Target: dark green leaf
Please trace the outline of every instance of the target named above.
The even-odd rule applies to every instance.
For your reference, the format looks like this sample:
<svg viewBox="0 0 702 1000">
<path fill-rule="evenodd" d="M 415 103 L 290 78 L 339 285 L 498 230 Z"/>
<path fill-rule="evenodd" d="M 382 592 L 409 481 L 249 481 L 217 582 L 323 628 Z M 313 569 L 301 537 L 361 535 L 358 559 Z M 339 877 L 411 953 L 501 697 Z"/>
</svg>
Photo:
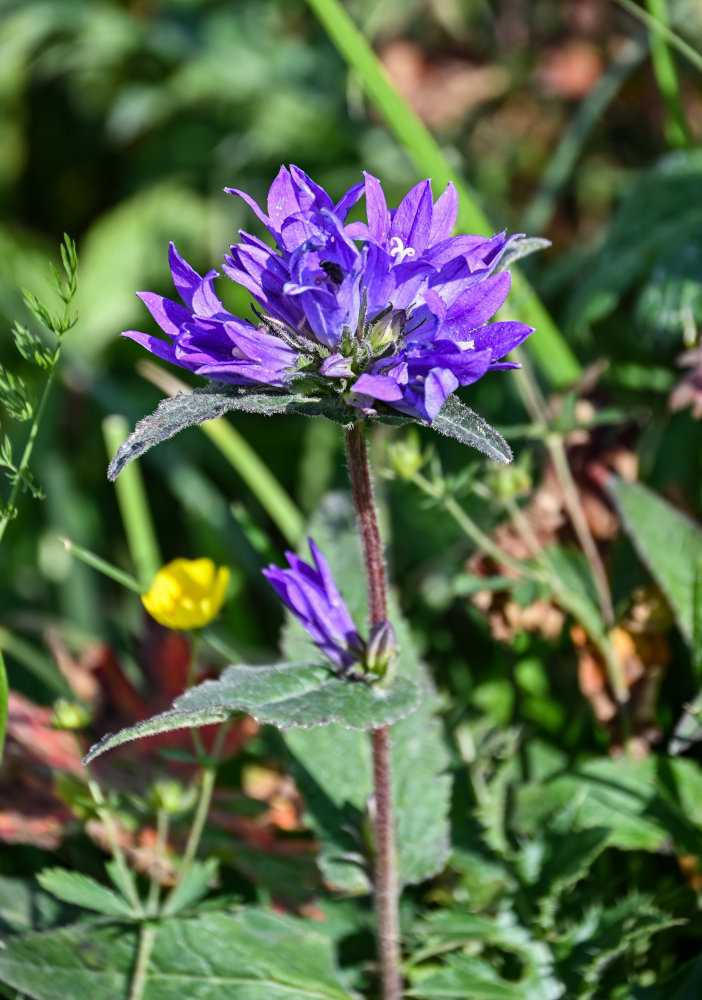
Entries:
<svg viewBox="0 0 702 1000">
<path fill-rule="evenodd" d="M 399 677 L 418 685 L 423 692 L 418 709 L 392 726 L 392 761 L 400 878 L 404 885 L 428 879 L 443 867 L 447 858 L 449 837 L 448 816 L 451 782 L 447 773 L 448 757 L 437 715 L 438 701 L 415 650 L 409 628 L 392 600 L 390 614 L 400 650 L 397 666 Z M 295 759 L 294 774 L 304 796 L 310 819 L 320 840 L 320 866 L 327 881 L 351 893 L 369 890 L 365 820 L 366 804 L 372 788 L 369 737 L 334 725 L 309 732 L 289 731 L 285 739 Z M 329 494 L 309 529 L 328 561 L 353 618 L 361 628 L 367 617 L 362 558 L 353 510 L 346 494 Z M 299 656 L 308 642 L 299 624 L 289 619 L 284 635 L 283 651 L 290 656 Z"/>
<path fill-rule="evenodd" d="M 190 919 L 171 918 L 157 926 L 153 949 L 147 970 L 144 997 L 162 1000 L 224 1000 L 350 1000 L 352 994 L 344 988 L 333 966 L 331 943 L 302 921 L 251 908 L 241 913 L 206 912 Z M 77 926 L 41 934 L 31 934 L 10 939 L 0 953 L 0 981 L 33 1000 L 111 1000 L 128 997 L 136 957 L 138 930 L 135 926 Z"/>
<path fill-rule="evenodd" d="M 699 526 L 660 497 L 639 483 L 633 483 L 613 477 L 609 485 L 610 492 L 636 549 L 670 603 L 678 625 L 687 642 L 692 646 L 694 639 L 695 592 L 698 566 L 702 560 L 702 531 Z"/>
<path fill-rule="evenodd" d="M 108 468 L 108 479 L 114 480 L 127 463 L 137 458 L 153 446 L 172 437 L 184 428 L 219 417 L 232 409 L 265 415 L 296 413 L 309 416 L 321 415 L 342 423 L 349 422 L 349 411 L 338 399 L 318 400 L 290 392 L 233 387 L 214 382 L 211 386 L 197 388 L 191 393 L 179 393 L 175 396 L 161 400 L 155 412 L 139 421 L 133 431 L 119 449 Z"/>
<path fill-rule="evenodd" d="M 261 723 L 267 723 L 283 729 L 293 726 L 307 728 L 335 722 L 350 728 L 367 729 L 399 719 L 413 710 L 419 698 L 419 687 L 405 678 L 399 678 L 390 688 L 339 679 L 326 665 L 317 663 L 284 663 L 268 666 L 231 665 L 217 680 L 206 681 L 190 689 L 174 701 L 172 709 L 114 734 L 109 734 L 91 748 L 85 759 L 86 764 L 105 751 L 126 742 L 146 736 L 181 728 L 193 728 L 223 721 L 238 713 L 248 714 Z"/>
<path fill-rule="evenodd" d="M 440 433 L 458 440 L 462 443 L 474 448 L 491 458 L 504 464 L 511 462 L 513 456 L 509 446 L 502 436 L 483 419 L 458 400 L 454 394 L 446 399 L 431 427 Z"/>
<path fill-rule="evenodd" d="M 698 196 L 702 179 L 702 150 L 680 150 L 665 157 L 628 189 L 604 243 L 585 270 L 571 304 L 571 315 L 575 322 L 593 322 L 609 314 L 629 290 L 643 283 L 644 291 L 637 312 L 653 334 L 679 337 L 685 327 L 702 323 L 702 204 Z M 641 337 L 641 323 L 636 324 L 637 344 Z"/>
<path fill-rule="evenodd" d="M 632 1000 L 698 1000 L 702 993 L 702 957 L 698 957 L 686 964 L 666 982 L 646 988 L 635 988 L 632 993 Z"/>
<path fill-rule="evenodd" d="M 487 959 L 465 955 L 451 955 L 442 969 L 424 978 L 406 993 L 407 997 L 423 1000 L 515 1000 L 555 1000 L 562 995 L 562 991 L 552 979 L 544 979 L 537 976 L 528 976 L 518 982 L 503 979 Z"/>
</svg>

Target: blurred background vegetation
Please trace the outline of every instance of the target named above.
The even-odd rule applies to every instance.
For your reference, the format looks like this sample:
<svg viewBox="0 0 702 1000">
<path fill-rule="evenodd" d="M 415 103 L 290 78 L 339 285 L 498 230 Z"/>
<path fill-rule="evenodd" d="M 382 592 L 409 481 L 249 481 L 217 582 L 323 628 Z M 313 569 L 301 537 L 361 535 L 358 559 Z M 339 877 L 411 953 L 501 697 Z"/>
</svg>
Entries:
<svg viewBox="0 0 702 1000">
<path fill-rule="evenodd" d="M 686 635 L 655 558 L 638 559 L 653 521 L 628 531 L 604 483 L 610 472 L 642 481 L 696 521 L 702 499 L 702 374 L 696 349 L 702 314 L 702 64 L 702 7 L 694 0 L 669 2 L 675 72 L 650 57 L 661 46 L 642 18 L 658 6 L 588 0 L 350 0 L 344 6 L 366 35 L 398 90 L 430 130 L 495 227 L 547 237 L 553 246 L 524 268 L 583 369 L 582 380 L 571 393 L 540 378 L 541 405 L 524 408 L 518 377 L 493 374 L 463 394 L 465 402 L 503 430 L 515 448 L 521 479 L 506 481 L 460 447 L 419 430 L 417 448 L 432 447 L 451 495 L 509 559 L 527 561 L 553 545 L 562 553 L 562 574 L 588 575 L 581 534 L 568 516 L 544 428 L 554 429 L 567 454 L 582 518 L 609 579 L 619 640 L 643 705 L 628 722 L 640 757 L 670 737 L 701 683 L 699 647 Z M 224 186 L 242 187 L 261 201 L 281 163 L 296 163 L 336 196 L 368 170 L 382 179 L 392 205 L 419 178 L 413 160 L 363 93 L 308 4 L 293 0 L 4 0 L 0 4 L 0 359 L 39 393 L 42 375 L 17 355 L 9 332 L 14 320 L 29 322 L 20 288 L 50 298 L 47 263 L 66 232 L 76 239 L 80 258 L 77 326 L 69 332 L 32 465 L 47 499 L 23 498 L 0 551 L 0 636 L 13 688 L 39 705 L 50 705 L 87 649 L 109 650 L 129 676 L 138 677 L 154 633 L 137 598 L 66 553 L 65 536 L 131 573 L 136 571 L 113 486 L 106 481 L 105 417 L 119 413 L 130 427 L 164 395 L 143 370 L 144 351 L 118 335 L 129 328 L 153 331 L 136 289 L 172 294 L 166 259 L 169 240 L 201 271 L 217 266 L 239 228 L 260 232 L 246 206 L 223 193 Z M 479 721 L 482 735 L 509 727 L 562 763 L 622 746 L 622 733 L 606 671 L 572 613 L 526 579 L 516 589 L 504 564 L 480 551 L 438 500 L 440 517 L 406 478 L 382 433 L 375 441 L 394 577 L 416 638 L 447 700 L 447 725 L 459 757 L 467 752 L 465 723 Z M 148 455 L 141 464 L 161 558 L 211 556 L 232 569 L 232 584 L 218 638 L 253 661 L 272 655 L 281 615 L 258 570 L 293 540 L 261 500 L 261 493 L 202 431 L 193 428 Z M 241 414 L 232 423 L 278 480 L 302 516 L 310 516 L 326 490 L 345 485 L 341 438 L 335 425 L 295 418 L 265 420 Z M 642 892 L 662 880 L 664 894 L 699 892 L 701 877 L 636 856 L 627 869 L 610 855 L 599 863 L 615 897 L 636 867 Z M 6 808 L 0 871 L 33 873 L 63 838 L 24 836 Z M 254 761 L 278 752 L 260 736 L 245 752 Z M 0 416 L 3 429 L 20 449 L 26 429 Z M 231 308 L 247 310 L 245 295 L 217 286 Z M 533 550 L 515 528 L 521 511 L 530 517 Z M 256 883 L 261 871 L 250 858 L 236 876 Z M 67 839 L 63 859 L 75 858 L 75 840 Z"/>
</svg>

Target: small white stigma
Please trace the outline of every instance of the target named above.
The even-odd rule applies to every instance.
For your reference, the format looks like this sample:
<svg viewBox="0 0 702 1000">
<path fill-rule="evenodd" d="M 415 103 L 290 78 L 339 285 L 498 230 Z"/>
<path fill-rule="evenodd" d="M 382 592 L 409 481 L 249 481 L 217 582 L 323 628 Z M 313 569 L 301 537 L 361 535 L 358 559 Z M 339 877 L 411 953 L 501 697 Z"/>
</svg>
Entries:
<svg viewBox="0 0 702 1000">
<path fill-rule="evenodd" d="M 396 236 L 391 238 L 390 243 L 392 247 L 390 255 L 398 258 L 397 263 L 402 263 L 405 257 L 413 257 L 415 254 L 415 250 L 410 247 L 405 248 L 400 237 Z"/>
</svg>

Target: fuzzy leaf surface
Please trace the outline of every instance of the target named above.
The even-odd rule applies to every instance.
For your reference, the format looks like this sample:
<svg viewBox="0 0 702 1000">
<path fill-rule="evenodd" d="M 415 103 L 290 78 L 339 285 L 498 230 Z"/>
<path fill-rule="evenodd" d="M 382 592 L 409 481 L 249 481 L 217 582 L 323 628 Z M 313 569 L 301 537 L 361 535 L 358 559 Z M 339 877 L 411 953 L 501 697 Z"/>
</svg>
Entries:
<svg viewBox="0 0 702 1000">
<path fill-rule="evenodd" d="M 143 1000 L 182 1000 L 186 997 L 206 1000 L 348 1000 L 355 995 L 344 988 L 333 965 L 331 943 L 313 931 L 302 921 L 251 908 L 239 913 L 210 912 L 191 919 L 171 918 L 158 925 L 151 958 L 148 965 Z M 11 938 L 0 952 L 0 982 L 32 1000 L 110 1000 L 128 996 L 136 957 L 138 930 L 134 925 L 77 925 L 56 931 Z"/>
<path fill-rule="evenodd" d="M 132 432 L 119 448 L 108 469 L 108 478 L 113 481 L 128 463 L 140 456 L 155 445 L 169 439 L 187 427 L 220 417 L 230 410 L 241 410 L 262 415 L 296 413 L 310 416 L 319 415 L 344 423 L 349 421 L 347 408 L 334 398 L 318 400 L 291 392 L 267 391 L 228 386 L 221 383 L 213 383 L 208 386 L 196 388 L 190 393 L 181 393 L 161 400 L 156 410 L 139 421 Z"/>
<path fill-rule="evenodd" d="M 509 464 L 512 460 L 512 451 L 504 438 L 481 417 L 458 400 L 455 395 L 449 395 L 432 424 L 432 428 L 442 434 L 456 439 L 462 443 L 476 449 L 491 458 L 503 464 Z"/>
<path fill-rule="evenodd" d="M 282 729 L 295 726 L 306 728 L 336 723 L 349 728 L 367 729 L 395 721 L 413 710 L 420 696 L 419 686 L 401 677 L 388 689 L 340 679 L 323 663 L 282 663 L 268 666 L 231 665 L 215 680 L 208 680 L 188 690 L 174 701 L 172 709 L 105 737 L 90 749 L 85 759 L 87 763 L 105 751 L 134 739 L 182 728 L 193 728 L 223 721 L 240 712 L 249 715 L 261 724 L 270 724 Z"/>
</svg>

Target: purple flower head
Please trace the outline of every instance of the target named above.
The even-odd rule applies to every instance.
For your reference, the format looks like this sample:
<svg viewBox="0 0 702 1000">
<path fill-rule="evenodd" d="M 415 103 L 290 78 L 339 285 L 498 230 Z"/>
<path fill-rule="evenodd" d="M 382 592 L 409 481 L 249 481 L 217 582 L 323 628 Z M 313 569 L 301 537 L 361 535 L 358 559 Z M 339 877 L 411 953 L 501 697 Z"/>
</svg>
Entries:
<svg viewBox="0 0 702 1000">
<path fill-rule="evenodd" d="M 510 274 L 494 271 L 509 241 L 503 232 L 491 238 L 467 235 L 452 237 L 459 205 L 452 185 L 434 202 L 430 180 L 417 184 L 394 210 L 388 209 L 380 181 L 368 174 L 336 203 L 298 167 L 282 167 L 269 192 L 266 212 L 246 193 L 229 188 L 249 205 L 275 241 L 275 247 L 243 231 L 221 266 L 225 275 L 246 289 L 254 299 L 256 323 L 238 318 L 226 311 L 214 291 L 215 270 L 201 277 L 171 248 L 170 262 L 174 282 L 183 304 L 149 293 L 139 293 L 169 340 L 130 330 L 127 335 L 164 359 L 212 379 L 250 386 L 256 384 L 294 391 L 296 380 L 305 379 L 305 394 L 339 395 L 346 404 L 370 414 L 389 409 L 432 423 L 449 393 L 478 379 L 487 372 L 517 366 L 501 360 L 533 330 L 518 322 L 488 322 L 502 305 L 510 289 Z M 365 194 L 366 222 L 345 223 L 349 210 Z"/>
<path fill-rule="evenodd" d="M 313 565 L 306 563 L 293 553 L 285 552 L 290 568 L 282 569 L 271 564 L 263 573 L 285 605 L 302 624 L 318 647 L 335 665 L 343 676 L 351 673 L 354 665 L 362 663 L 365 644 L 358 634 L 349 613 L 333 579 L 329 566 L 312 539 L 308 539 Z"/>
</svg>

